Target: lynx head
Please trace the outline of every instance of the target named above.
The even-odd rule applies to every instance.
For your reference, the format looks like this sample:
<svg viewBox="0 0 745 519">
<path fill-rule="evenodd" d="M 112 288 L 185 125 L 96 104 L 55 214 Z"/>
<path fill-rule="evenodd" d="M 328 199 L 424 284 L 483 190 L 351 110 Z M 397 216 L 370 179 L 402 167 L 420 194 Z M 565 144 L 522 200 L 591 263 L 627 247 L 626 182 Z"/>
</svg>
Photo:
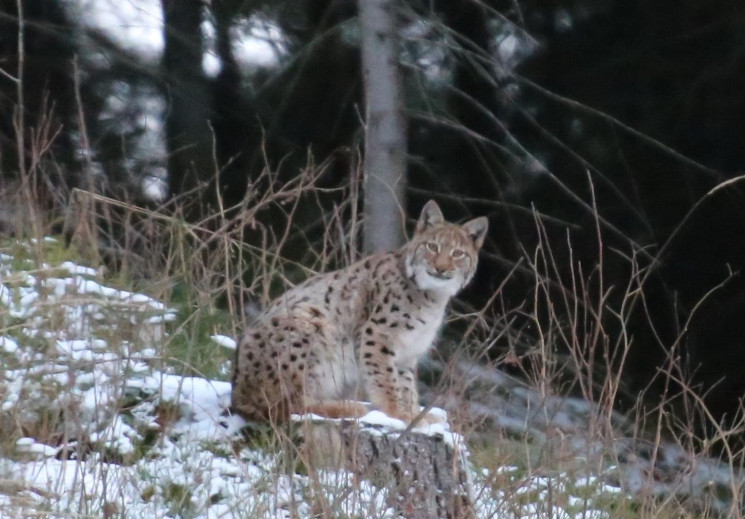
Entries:
<svg viewBox="0 0 745 519">
<path fill-rule="evenodd" d="M 406 275 L 415 282 L 420 289 L 437 292 L 450 297 L 463 288 L 472 278 L 476 270 L 479 250 L 483 244 L 488 226 L 487 217 L 479 217 L 460 225 L 446 222 L 439 207 L 434 200 L 430 200 L 424 207 L 417 223 L 414 235 L 411 241 L 404 246 Z"/>
</svg>

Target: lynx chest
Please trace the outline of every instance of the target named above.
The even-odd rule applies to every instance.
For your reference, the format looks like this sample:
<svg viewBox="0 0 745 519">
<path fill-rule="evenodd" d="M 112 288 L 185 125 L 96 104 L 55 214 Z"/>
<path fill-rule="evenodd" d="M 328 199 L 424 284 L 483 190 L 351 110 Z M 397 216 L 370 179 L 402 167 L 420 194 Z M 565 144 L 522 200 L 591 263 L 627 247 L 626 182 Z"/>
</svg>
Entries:
<svg viewBox="0 0 745 519">
<path fill-rule="evenodd" d="M 444 313 L 444 305 L 441 307 L 426 307 L 412 313 L 412 319 L 410 319 L 410 326 L 404 327 L 397 334 L 397 347 L 398 345 L 397 358 L 399 364 L 410 364 L 414 363 L 430 349 L 442 324 Z"/>
</svg>

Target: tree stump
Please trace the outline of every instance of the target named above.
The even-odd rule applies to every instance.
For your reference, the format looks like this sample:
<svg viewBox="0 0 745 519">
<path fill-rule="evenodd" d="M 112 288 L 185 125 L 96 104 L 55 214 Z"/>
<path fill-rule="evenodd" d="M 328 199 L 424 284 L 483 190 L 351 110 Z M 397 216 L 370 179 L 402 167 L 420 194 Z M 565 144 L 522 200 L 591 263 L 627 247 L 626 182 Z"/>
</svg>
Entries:
<svg viewBox="0 0 745 519">
<path fill-rule="evenodd" d="M 307 462 L 314 468 L 341 468 L 352 472 L 357 478 L 366 480 L 377 487 L 387 489 L 389 506 L 408 519 L 434 519 L 438 518 L 457 519 L 474 517 L 467 466 L 467 450 L 461 436 L 448 432 L 440 423 L 431 427 L 428 433 L 426 427 L 416 428 L 410 431 L 400 428 L 366 422 L 364 417 L 360 420 L 308 420 L 304 429 L 304 452 Z"/>
</svg>

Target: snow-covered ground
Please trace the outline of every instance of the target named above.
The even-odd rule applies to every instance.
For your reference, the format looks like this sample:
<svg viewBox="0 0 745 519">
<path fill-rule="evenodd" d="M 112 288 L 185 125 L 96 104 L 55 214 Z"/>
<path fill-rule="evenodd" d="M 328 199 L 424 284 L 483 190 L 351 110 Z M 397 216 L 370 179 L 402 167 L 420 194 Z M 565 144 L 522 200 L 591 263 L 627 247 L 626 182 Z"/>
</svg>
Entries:
<svg viewBox="0 0 745 519">
<path fill-rule="evenodd" d="M 95 517 L 312 517 L 319 492 L 342 514 L 366 517 L 395 517 L 395 512 L 386 506 L 386 491 L 343 470 L 322 470 L 309 475 L 288 470 L 286 457 L 280 449 L 251 447 L 239 433 L 244 421 L 226 414 L 230 391 L 228 381 L 180 375 L 163 360 L 170 322 L 177 319 L 176 311 L 148 296 L 107 286 L 96 270 L 67 262 L 57 265 L 40 265 L 3 252 L 0 256 L 0 400 L 1 418 L 0 426 L 0 517 L 68 517 L 79 514 Z M 473 469 L 474 499 L 480 517 L 610 517 L 592 506 L 593 496 L 612 495 L 620 491 L 597 480 L 573 481 L 562 475 L 529 475 L 516 467 L 501 467 L 498 474 Z M 372 427 L 391 432 L 404 426 L 374 410 L 364 420 Z M 445 436 L 450 442 L 463 441 L 439 423 L 423 433 Z M 222 348 L 234 345 L 228 336 L 216 336 L 205 348 Z M 564 506 L 548 505 L 548 495 L 561 491 L 567 495 Z M 506 483 L 504 489 L 492 488 L 495 480 Z"/>
<path fill-rule="evenodd" d="M 288 463 L 287 448 L 277 437 L 247 440 L 242 431 L 244 421 L 227 413 L 230 391 L 229 381 L 180 374 L 190 359 L 168 359 L 167 345 L 181 318 L 177 311 L 145 294 L 108 286 L 98 270 L 68 262 L 39 265 L 33 252 L 40 244 L 15 242 L 0 250 L 0 517 L 168 517 L 314 517 L 323 501 L 341 516 L 397 517 L 387 498 L 388 491 L 341 469 L 307 470 Z M 472 495 L 478 518 L 609 518 L 637 492 L 693 494 L 709 491 L 720 499 L 709 504 L 726 511 L 726 492 L 733 474 L 716 461 L 693 458 L 671 444 L 658 446 L 656 466 L 623 440 L 616 440 L 617 447 L 602 451 L 617 458 L 598 470 L 593 463 L 571 474 L 550 466 L 502 466 L 486 469 L 471 463 Z M 574 458 L 604 447 L 581 433 L 594 406 L 578 399 L 541 397 L 534 389 L 505 381 L 500 373 L 468 366 L 468 379 L 499 385 L 505 398 L 484 403 L 471 399 L 468 411 L 492 417 L 498 430 L 525 437 L 526 448 L 543 449 L 551 432 L 561 431 L 566 455 Z M 405 425 L 374 410 L 361 420 L 370 429 L 396 435 Z M 443 437 L 452 444 L 465 441 L 442 423 L 415 432 Z M 235 348 L 234 339 L 216 334 L 203 348 L 217 350 Z M 230 373 L 229 360 L 217 372 Z"/>
</svg>

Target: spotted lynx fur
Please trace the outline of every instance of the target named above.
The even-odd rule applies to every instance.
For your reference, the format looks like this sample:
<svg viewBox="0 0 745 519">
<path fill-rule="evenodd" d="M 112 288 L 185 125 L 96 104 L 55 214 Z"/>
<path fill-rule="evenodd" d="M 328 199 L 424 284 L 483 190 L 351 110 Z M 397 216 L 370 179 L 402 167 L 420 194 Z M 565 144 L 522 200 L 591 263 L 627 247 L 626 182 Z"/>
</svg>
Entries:
<svg viewBox="0 0 745 519">
<path fill-rule="evenodd" d="M 424 207 L 411 240 L 397 251 L 373 254 L 343 269 L 315 276 L 274 300 L 246 333 L 238 346 L 234 365 L 232 403 L 234 411 L 252 420 L 286 420 L 290 413 L 313 412 L 327 417 L 359 416 L 367 411 L 357 400 L 367 398 L 377 408 L 391 416 L 409 422 L 419 413 L 416 373 L 416 362 L 430 347 L 441 325 L 448 300 L 471 280 L 476 269 L 478 252 L 483 243 L 488 223 L 484 216 L 459 225 L 446 222 L 437 204 L 431 200 Z"/>
</svg>

